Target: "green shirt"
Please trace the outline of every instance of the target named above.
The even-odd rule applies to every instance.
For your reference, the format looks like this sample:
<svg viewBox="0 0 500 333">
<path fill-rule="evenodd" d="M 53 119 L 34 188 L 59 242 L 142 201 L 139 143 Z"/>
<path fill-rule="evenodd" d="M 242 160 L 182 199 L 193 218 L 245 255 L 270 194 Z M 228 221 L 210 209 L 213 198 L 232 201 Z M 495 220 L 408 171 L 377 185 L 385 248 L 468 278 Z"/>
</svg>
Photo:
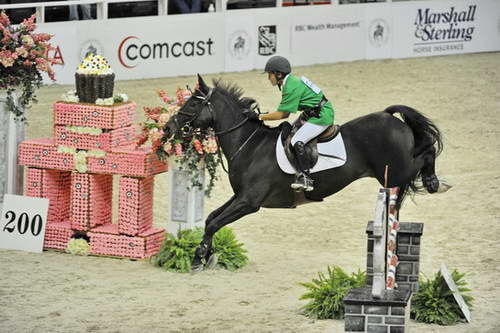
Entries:
<svg viewBox="0 0 500 333">
<path fill-rule="evenodd" d="M 305 78 L 300 78 L 290 74 L 286 77 L 284 85 L 282 88 L 282 98 L 277 110 L 281 112 L 285 112 L 294 113 L 298 111 L 300 107 L 312 107 L 319 104 L 324 94 L 321 90 Z M 312 117 L 307 121 L 314 124 L 327 126 L 333 124 L 334 120 L 334 110 L 330 101 L 329 101 L 322 107 L 319 118 Z"/>
</svg>

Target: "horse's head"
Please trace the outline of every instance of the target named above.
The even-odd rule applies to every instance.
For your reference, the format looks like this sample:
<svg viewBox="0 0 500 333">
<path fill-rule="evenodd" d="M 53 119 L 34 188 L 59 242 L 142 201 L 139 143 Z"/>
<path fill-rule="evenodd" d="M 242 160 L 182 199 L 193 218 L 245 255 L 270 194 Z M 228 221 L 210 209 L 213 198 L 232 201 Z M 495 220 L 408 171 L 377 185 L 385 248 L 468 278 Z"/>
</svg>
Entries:
<svg viewBox="0 0 500 333">
<path fill-rule="evenodd" d="M 170 137 L 177 132 L 180 131 L 185 135 L 190 135 L 193 129 L 198 128 L 203 130 L 212 126 L 214 110 L 211 103 L 211 99 L 213 92 L 213 88 L 208 87 L 200 75 L 198 73 L 198 84 L 192 96 L 187 100 L 176 114 L 172 116 L 165 126 L 164 131 L 166 137 Z"/>
</svg>

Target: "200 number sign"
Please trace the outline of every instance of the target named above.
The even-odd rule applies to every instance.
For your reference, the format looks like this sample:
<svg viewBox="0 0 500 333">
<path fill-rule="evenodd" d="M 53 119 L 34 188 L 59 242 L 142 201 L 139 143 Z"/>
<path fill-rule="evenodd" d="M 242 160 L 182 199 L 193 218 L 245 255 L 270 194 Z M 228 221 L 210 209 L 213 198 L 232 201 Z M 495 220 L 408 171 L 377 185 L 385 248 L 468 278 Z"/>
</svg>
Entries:
<svg viewBox="0 0 500 333">
<path fill-rule="evenodd" d="M 30 228 L 32 236 L 37 236 L 41 233 L 43 226 L 43 221 L 41 215 L 37 214 L 30 220 L 27 213 L 21 213 L 17 219 L 17 225 L 16 222 L 16 213 L 13 211 L 8 211 L 5 215 L 5 217 L 8 221 L 6 225 L 4 226 L 3 231 L 6 231 L 10 233 L 15 232 L 17 228 L 17 231 L 21 234 L 25 234 Z"/>
<path fill-rule="evenodd" d="M 43 249 L 49 200 L 44 198 L 38 198 L 6 194 L 4 200 L 0 217 L 0 248 L 16 250 L 21 250 L 40 253 Z"/>
</svg>

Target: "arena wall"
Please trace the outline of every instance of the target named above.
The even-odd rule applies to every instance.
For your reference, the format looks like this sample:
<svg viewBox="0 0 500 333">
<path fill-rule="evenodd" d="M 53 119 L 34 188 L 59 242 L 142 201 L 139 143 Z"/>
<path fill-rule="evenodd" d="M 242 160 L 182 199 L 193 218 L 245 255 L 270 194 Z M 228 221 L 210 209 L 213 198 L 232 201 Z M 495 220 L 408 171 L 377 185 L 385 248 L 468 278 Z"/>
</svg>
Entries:
<svg viewBox="0 0 500 333">
<path fill-rule="evenodd" d="M 252 9 L 183 15 L 52 23 L 41 24 L 39 30 L 54 34 L 55 56 L 63 60 L 64 64 L 55 68 L 59 84 L 72 84 L 75 69 L 86 52 L 94 50 L 108 58 L 119 79 L 124 80 L 249 70 L 262 68 L 269 57 L 276 54 L 288 57 L 295 66 L 367 59 L 387 59 L 496 51 L 500 51 L 500 0 L 448 0 L 444 1 L 413 1 L 343 5 L 326 5 Z"/>
</svg>

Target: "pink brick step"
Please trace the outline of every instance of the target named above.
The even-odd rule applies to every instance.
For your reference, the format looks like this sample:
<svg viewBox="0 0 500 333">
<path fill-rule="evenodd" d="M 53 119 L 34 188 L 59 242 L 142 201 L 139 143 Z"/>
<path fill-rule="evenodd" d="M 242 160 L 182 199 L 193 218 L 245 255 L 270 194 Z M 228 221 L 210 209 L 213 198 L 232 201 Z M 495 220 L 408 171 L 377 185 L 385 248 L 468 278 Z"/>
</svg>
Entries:
<svg viewBox="0 0 500 333">
<path fill-rule="evenodd" d="M 146 177 L 167 171 L 167 164 L 159 160 L 155 153 L 153 153 L 150 147 L 141 147 L 136 149 L 135 147 L 117 147 L 106 153 L 104 157 L 88 157 L 87 160 L 88 173 L 97 173 L 123 175 L 138 177 Z M 68 153 L 58 153 L 54 139 L 50 138 L 44 138 L 24 141 L 19 146 L 19 164 L 32 167 L 62 170 L 74 170 L 74 158 L 72 154 Z"/>
<path fill-rule="evenodd" d="M 56 102 L 53 106 L 54 125 L 69 125 L 87 127 L 91 127 L 103 129 L 116 129 L 132 125 L 135 115 L 136 103 L 126 103 L 110 106 L 102 106 L 91 104 L 76 103 Z"/>
<path fill-rule="evenodd" d="M 135 258 L 140 259 L 150 257 L 158 252 L 165 237 L 165 230 L 163 229 L 152 227 L 136 236 L 121 235 L 118 231 L 118 225 L 114 224 L 108 224 L 93 229 L 86 234 L 90 237 L 91 254 Z"/>
<path fill-rule="evenodd" d="M 47 248 L 61 250 L 65 250 L 70 239 L 73 236 L 74 232 L 71 227 L 70 221 L 66 221 L 61 223 L 48 223 L 47 222 L 43 248 Z"/>
</svg>

